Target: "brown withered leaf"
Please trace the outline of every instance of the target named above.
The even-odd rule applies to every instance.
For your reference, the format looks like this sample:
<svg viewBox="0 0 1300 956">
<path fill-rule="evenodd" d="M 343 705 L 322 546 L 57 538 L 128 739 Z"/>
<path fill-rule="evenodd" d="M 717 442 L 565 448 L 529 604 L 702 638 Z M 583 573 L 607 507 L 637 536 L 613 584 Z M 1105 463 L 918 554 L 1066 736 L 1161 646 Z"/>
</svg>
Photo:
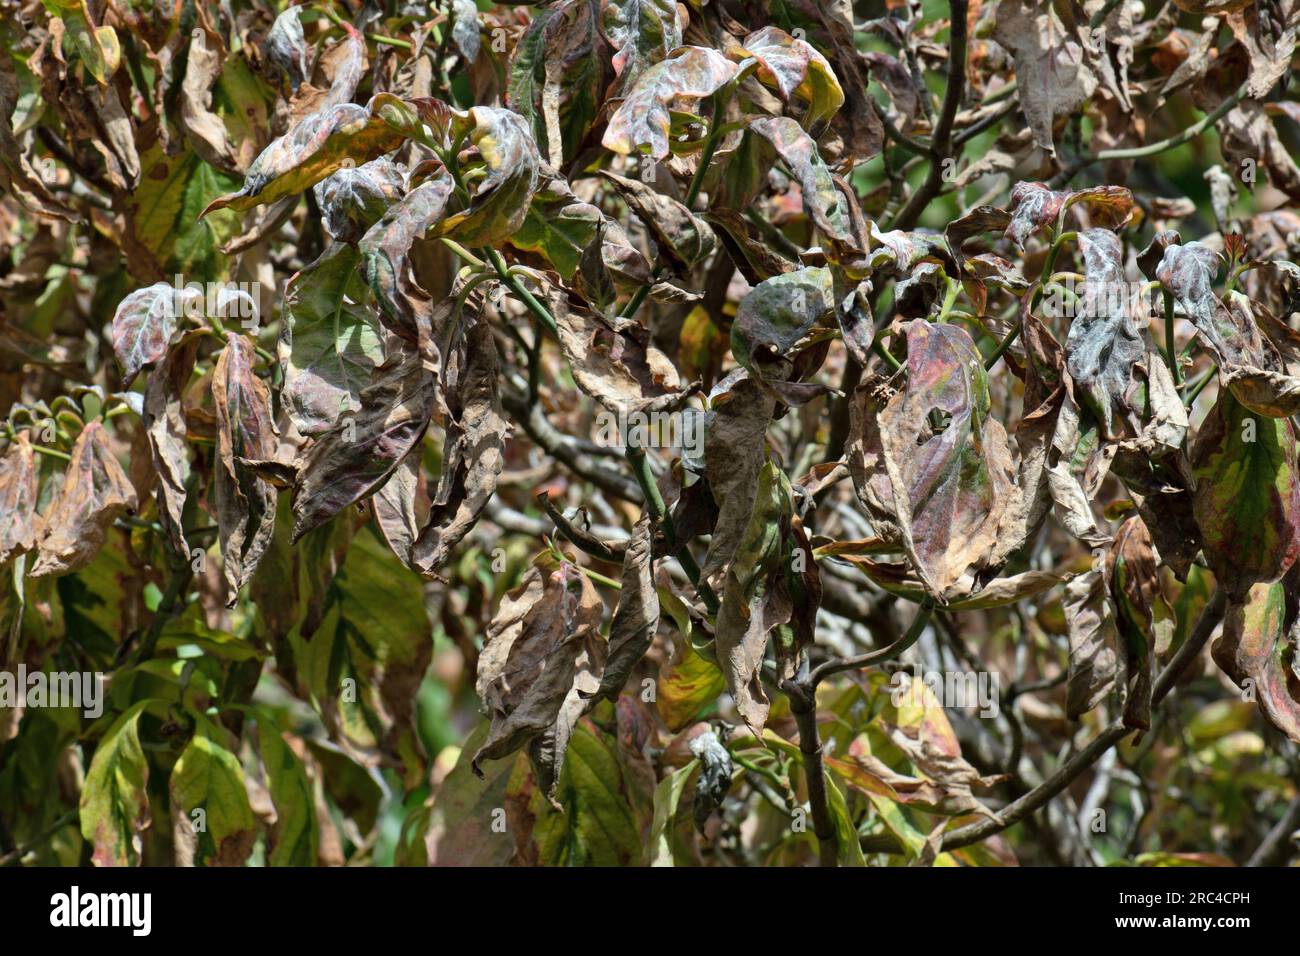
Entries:
<svg viewBox="0 0 1300 956">
<path fill-rule="evenodd" d="M 634 321 L 617 317 L 602 318 L 556 289 L 547 298 L 557 322 L 560 345 L 579 387 L 606 408 L 617 414 L 665 410 L 679 406 L 686 396 L 675 368 L 667 356 L 650 343 L 648 330 Z"/>
<path fill-rule="evenodd" d="M 398 202 L 387 209 L 379 220 L 365 233 L 358 246 L 362 261 L 360 267 L 380 306 L 380 315 L 387 327 L 409 342 L 419 343 L 421 320 L 428 321 L 429 297 L 413 278 L 411 258 L 413 249 L 437 223 L 443 220 L 455 184 L 449 174 L 441 172 L 412 189 Z"/>
<path fill-rule="evenodd" d="M 267 548 L 275 526 L 276 489 L 239 459 L 273 460 L 278 444 L 268 385 L 254 373 L 256 355 L 254 342 L 245 334 L 230 332 L 214 368 L 212 385 L 217 424 L 218 466 L 214 468 L 214 501 L 227 588 L 227 603 L 233 605 L 241 588 L 249 580 Z"/>
<path fill-rule="evenodd" d="M 30 572 L 32 577 L 63 574 L 80 569 L 91 561 L 104 543 L 108 529 L 117 517 L 137 507 L 135 492 L 108 444 L 101 420 L 96 419 L 87 423 L 72 449 L 62 482 L 42 520 L 43 533 L 38 545 L 38 556 Z"/>
<path fill-rule="evenodd" d="M 649 512 L 645 512 L 635 525 L 623 559 L 622 586 L 610 627 L 608 656 L 599 687 L 593 699 L 617 698 L 633 669 L 645 654 L 654 638 L 660 614 L 659 598 L 654 583 L 651 552 L 652 538 L 652 524 Z"/>
<path fill-rule="evenodd" d="M 1018 97 L 1036 143 L 1050 155 L 1055 156 L 1054 127 L 1056 120 L 1076 113 L 1097 89 L 1098 80 L 1090 65 L 1085 44 L 1075 32 L 1067 29 L 1051 6 L 1042 6 L 1026 0 L 1005 0 L 997 6 L 994 39 L 1013 54 Z"/>
<path fill-rule="evenodd" d="M 186 440 L 187 428 L 183 405 L 183 396 L 194 369 L 198 348 L 205 334 L 202 330 L 191 330 L 171 347 L 161 364 L 150 376 L 146 387 L 142 414 L 153 464 L 158 477 L 157 491 L 159 520 L 169 538 L 173 551 L 178 555 L 188 556 L 191 552 L 183 531 L 182 519 L 187 497 L 186 488 L 191 472 Z"/>
<path fill-rule="evenodd" d="M 719 507 L 709 547 L 701 572 L 704 577 L 712 579 L 725 570 L 732 559 L 748 524 L 753 510 L 759 475 L 766 457 L 766 432 L 775 412 L 776 399 L 742 370 L 735 370 L 714 386 L 709 397 L 710 412 L 707 421 L 704 449 L 705 472 L 711 495 Z"/>
<path fill-rule="evenodd" d="M 493 495 L 504 463 L 504 446 L 512 428 L 503 415 L 499 391 L 496 346 L 489 323 L 480 319 L 465 333 L 456 368 L 445 383 L 448 418 L 439 485 L 432 498 L 428 523 L 421 531 L 412 551 L 412 566 L 428 577 L 448 559 L 453 548 L 471 531 Z"/>
<path fill-rule="evenodd" d="M 34 453 L 27 431 L 19 431 L 0 457 L 0 513 L 5 516 L 0 525 L 0 567 L 10 559 L 34 548 L 40 525 L 37 510 L 38 472 L 34 462 Z"/>
<path fill-rule="evenodd" d="M 390 336 L 384 364 L 377 369 L 372 380 L 361 391 L 358 411 L 345 413 L 333 427 L 319 436 L 303 450 L 297 462 L 298 476 L 293 490 L 294 540 L 333 517 L 349 505 L 377 490 L 423 436 L 432 412 L 432 382 L 418 349 Z"/>
<path fill-rule="evenodd" d="M 860 384 L 851 407 L 849 462 L 858 496 L 882 534 L 902 548 L 929 592 L 941 601 L 971 591 L 971 582 L 961 580 L 996 563 L 1007 542 L 999 542 L 999 526 L 1018 508 L 1012 461 L 1004 427 L 990 416 L 990 400 L 981 356 L 966 330 L 954 325 L 935 325 L 918 320 L 907 325 L 906 381 L 897 392 L 877 379 Z"/>
<path fill-rule="evenodd" d="M 604 606 L 589 578 L 565 564 L 541 566 L 535 563 L 527 572 L 522 583 L 503 598 L 488 630 L 478 665 L 476 689 L 492 721 L 487 738 L 471 760 L 474 771 L 481 776 L 481 761 L 506 757 L 554 727 L 575 684 L 579 659 L 593 644 L 605 642 L 598 632 Z"/>
<path fill-rule="evenodd" d="M 602 143 L 608 150 L 625 155 L 644 152 L 657 161 L 669 156 L 669 136 L 671 125 L 671 111 L 696 102 L 711 95 L 734 77 L 737 67 L 715 49 L 695 46 L 684 46 L 677 49 L 666 58 L 650 66 L 637 78 L 608 122 Z"/>
<path fill-rule="evenodd" d="M 1063 602 L 1068 629 L 1069 649 L 1066 714 L 1073 721 L 1092 710 L 1118 686 L 1128 688 L 1128 657 L 1122 645 L 1109 592 L 1108 561 L 1103 560 L 1100 565 L 1066 584 Z"/>
<path fill-rule="evenodd" d="M 610 182 L 631 210 L 653 235 L 661 250 L 682 269 L 688 271 L 701 262 L 714 250 L 716 240 L 708 224 L 696 216 L 680 202 L 660 193 L 641 181 L 629 179 L 607 171 L 601 171 L 604 178 Z"/>
<path fill-rule="evenodd" d="M 211 111 L 212 88 L 220 77 L 226 54 L 223 41 L 219 34 L 196 27 L 193 32 L 188 51 L 180 98 L 180 126 L 201 159 L 210 165 L 227 173 L 236 174 L 240 172 L 236 153 L 228 137 L 225 125 L 219 116 Z"/>
</svg>

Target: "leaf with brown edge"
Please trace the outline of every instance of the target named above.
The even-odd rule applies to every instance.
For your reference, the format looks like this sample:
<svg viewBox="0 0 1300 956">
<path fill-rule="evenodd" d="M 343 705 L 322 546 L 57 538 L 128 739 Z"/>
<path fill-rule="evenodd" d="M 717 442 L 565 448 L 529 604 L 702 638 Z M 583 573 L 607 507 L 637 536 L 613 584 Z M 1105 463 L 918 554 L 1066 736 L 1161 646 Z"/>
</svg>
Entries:
<svg viewBox="0 0 1300 956">
<path fill-rule="evenodd" d="M 1300 742 L 1300 675 L 1296 669 L 1297 654 L 1300 650 L 1300 626 L 1287 619 L 1287 588 L 1284 582 L 1255 584 L 1241 599 L 1229 601 L 1225 614 L 1222 635 L 1212 644 L 1212 655 L 1217 665 L 1239 686 L 1251 689 L 1260 711 L 1270 723 L 1293 741 Z"/>
<path fill-rule="evenodd" d="M 1017 94 L 1035 143 L 1054 157 L 1056 153 L 1053 137 L 1053 128 L 1058 118 L 1074 114 L 1096 92 L 1098 80 L 1090 65 L 1087 49 L 1075 30 L 1066 27 L 1051 6 L 1041 6 L 1025 0 L 1007 0 L 997 6 L 993 38 L 1014 57 Z"/>
<path fill-rule="evenodd" d="M 176 555 L 190 555 L 190 549 L 184 533 L 182 518 L 187 498 L 186 488 L 191 472 L 186 439 L 188 431 L 183 405 L 183 396 L 194 370 L 198 348 L 206 334 L 205 330 L 192 330 L 184 335 L 168 352 L 163 361 L 149 377 L 145 392 L 142 416 L 153 463 L 158 476 L 158 517 Z"/>
<path fill-rule="evenodd" d="M 188 289 L 177 290 L 171 283 L 160 282 L 131 292 L 120 302 L 112 320 L 111 335 L 115 355 L 122 370 L 123 385 L 128 386 L 143 367 L 161 359 L 165 353 L 187 297 L 199 294 Z"/>
<path fill-rule="evenodd" d="M 1106 568 L 1096 568 L 1076 578 L 1066 586 L 1063 606 L 1066 612 L 1069 646 L 1066 713 L 1074 721 L 1093 709 L 1118 686 L 1128 687 L 1128 657 L 1120 637 L 1110 596 Z"/>
<path fill-rule="evenodd" d="M 473 107 L 465 116 L 457 115 L 452 122 L 453 135 L 466 137 L 481 159 L 486 173 L 474 189 L 468 209 L 449 215 L 436 225 L 436 233 L 470 246 L 495 244 L 509 238 L 524 224 L 533 196 L 539 186 L 542 160 L 526 120 L 511 110 L 487 107 Z M 471 162 L 464 170 L 468 172 L 476 168 Z"/>
<path fill-rule="evenodd" d="M 970 591 L 959 584 L 964 576 L 999 563 L 999 528 L 1016 507 L 1017 494 L 1005 429 L 991 416 L 987 377 L 978 351 L 966 330 L 953 325 L 935 325 L 919 320 L 907 325 L 907 380 L 896 393 L 881 382 L 863 381 L 852 405 L 850 466 L 859 498 L 883 536 L 892 538 L 904 551 L 929 592 L 941 600 Z"/>
<path fill-rule="evenodd" d="M 604 147 L 618 154 L 646 153 L 656 161 L 665 159 L 670 153 L 669 140 L 672 111 L 712 95 L 735 76 L 738 67 L 716 50 L 707 47 L 685 46 L 677 49 L 667 58 L 651 66 L 640 75 L 610 119 L 602 139 Z"/>
<path fill-rule="evenodd" d="M 612 65 L 619 78 L 619 85 L 624 93 L 649 67 L 665 58 L 681 45 L 683 33 L 675 0 L 607 0 L 601 7 L 601 27 L 606 38 L 614 50 Z"/>
<path fill-rule="evenodd" d="M 282 405 L 298 430 L 305 436 L 314 436 L 332 428 L 343 414 L 360 409 L 360 394 L 384 359 L 382 329 L 357 266 L 362 258 L 358 249 L 341 242 L 331 243 L 318 259 L 294 275 L 286 285 L 279 356 L 283 374 Z"/>
<path fill-rule="evenodd" d="M 87 423 L 74 445 L 61 484 L 43 518 L 43 534 L 38 546 L 38 556 L 30 572 L 32 577 L 63 574 L 80 569 L 91 561 L 104 543 L 108 529 L 117 517 L 138 507 L 135 492 L 108 444 L 101 421 L 96 419 Z"/>
<path fill-rule="evenodd" d="M 541 184 L 531 201 L 527 215 L 522 225 L 508 240 L 517 249 L 542 254 L 566 281 L 571 280 L 578 269 L 580 261 L 605 219 L 599 208 L 576 197 L 565 178 L 547 163 L 541 167 Z M 594 251 L 598 257 L 600 250 L 598 246 Z"/>
<path fill-rule="evenodd" d="M 1011 219 L 1005 230 L 1005 236 L 1023 249 L 1025 241 L 1029 236 L 1054 224 L 1065 210 L 1079 203 L 1087 205 L 1094 227 L 1117 228 L 1127 222 L 1135 208 L 1135 202 L 1130 190 L 1117 186 L 1099 186 L 1077 191 L 1065 192 L 1053 191 L 1041 182 L 1017 182 L 1012 190 Z"/>
<path fill-rule="evenodd" d="M 709 396 L 709 412 L 704 448 L 705 473 L 711 494 L 719 509 L 701 574 L 711 580 L 729 565 L 748 525 L 762 468 L 766 457 L 766 431 L 775 413 L 776 399 L 742 370 L 736 370 L 716 384 Z"/>
<path fill-rule="evenodd" d="M 295 541 L 354 502 L 369 495 L 383 483 L 425 433 L 432 410 L 431 379 L 416 348 L 390 336 L 384 364 L 375 370 L 374 378 L 361 390 L 359 410 L 343 416 L 333 428 L 321 434 L 299 455 L 297 478 L 292 495 Z"/>
<path fill-rule="evenodd" d="M 428 521 L 413 546 L 411 564 L 427 578 L 448 559 L 452 550 L 473 528 L 494 494 L 505 459 L 505 443 L 512 429 L 503 414 L 499 392 L 497 351 L 490 324 L 480 318 L 464 335 L 455 368 L 449 371 L 444 385 L 448 418 L 442 458 L 442 473 L 437 490 L 433 493 Z"/>
<path fill-rule="evenodd" d="M 444 216 L 454 189 L 454 182 L 448 173 L 440 171 L 438 175 L 414 187 L 399 201 L 387 209 L 380 220 L 365 233 L 358 246 L 362 261 L 360 268 L 380 307 L 380 314 L 386 326 L 407 341 L 415 343 L 420 340 L 420 318 L 428 307 L 428 296 L 415 282 L 411 273 L 411 254 L 413 249 Z"/>
<path fill-rule="evenodd" d="M 548 299 L 557 322 L 559 343 L 579 387 L 606 408 L 618 414 L 663 410 L 678 407 L 686 396 L 676 370 L 669 358 L 650 343 L 648 331 L 636 322 L 616 317 L 605 319 L 557 292 Z"/>
<path fill-rule="evenodd" d="M 289 102 L 290 122 L 297 123 L 309 115 L 316 114 L 335 106 L 352 102 L 366 71 L 368 61 L 365 40 L 357 29 L 345 21 L 341 26 L 345 32 L 341 39 L 322 51 L 317 58 L 312 79 L 329 86 L 319 86 L 309 81 L 295 87 Z"/>
<path fill-rule="evenodd" d="M 79 809 L 80 830 L 86 841 L 93 847 L 92 862 L 97 866 L 131 866 L 140 864 L 143 831 L 150 824 L 150 803 L 147 791 L 149 768 L 139 737 L 139 721 L 144 708 L 154 701 L 142 700 L 132 704 L 108 727 L 95 748 L 81 793 Z"/>
<path fill-rule="evenodd" d="M 764 117 L 750 122 L 748 129 L 768 142 L 799 180 L 804 210 L 809 218 L 828 239 L 856 248 L 862 245 L 854 235 L 848 203 L 822 159 L 815 140 L 793 120 L 787 117 Z"/>
<path fill-rule="evenodd" d="M 217 465 L 214 469 L 213 494 L 229 604 L 233 605 L 241 588 L 250 579 L 269 544 L 275 526 L 276 490 L 240 459 L 268 460 L 275 458 L 278 442 L 268 386 L 253 370 L 257 358 L 253 341 L 244 334 L 229 332 L 225 349 L 219 354 L 213 373 L 212 388 L 217 424 Z"/>
<path fill-rule="evenodd" d="M 504 597 L 488 628 L 478 667 L 475 688 L 492 721 L 488 736 L 473 757 L 472 766 L 480 776 L 479 764 L 484 760 L 506 757 L 553 728 L 575 684 L 579 659 L 593 643 L 597 648 L 605 641 L 598 633 L 604 604 L 588 578 L 567 564 L 533 563 L 520 585 Z"/>
<path fill-rule="evenodd" d="M 36 510 L 39 485 L 38 472 L 34 462 L 34 453 L 27 431 L 18 431 L 0 458 L 0 513 L 5 516 L 0 525 L 0 567 L 11 558 L 35 548 L 39 525 L 39 517 Z"/>
<path fill-rule="evenodd" d="M 195 27 L 191 34 L 180 98 L 180 127 L 192 144 L 195 151 L 204 162 L 227 173 L 235 174 L 239 173 L 239 164 L 224 123 L 211 109 L 213 88 L 220 76 L 225 53 L 224 44 L 219 34 Z"/>
<path fill-rule="evenodd" d="M 1278 581 L 1300 556 L 1300 478 L 1298 474 L 1296 433 L 1291 421 L 1253 414 L 1229 392 L 1223 392 L 1196 436 L 1190 453 L 1196 488 L 1193 504 L 1207 562 L 1231 598 L 1241 601 L 1254 584 Z"/>
<path fill-rule="evenodd" d="M 759 472 L 752 509 L 732 561 L 727 570 L 716 626 L 715 645 L 717 658 L 742 719 L 755 734 L 762 734 L 770 705 L 760 676 L 770 632 L 790 622 L 793 608 L 789 593 L 775 583 L 782 574 L 782 524 L 788 529 L 792 505 L 790 484 L 782 471 L 769 461 Z"/>
<path fill-rule="evenodd" d="M 685 206 L 676 200 L 657 192 L 647 184 L 602 170 L 603 177 L 610 182 L 630 209 L 653 235 L 660 246 L 660 252 L 666 255 L 682 269 L 688 271 L 708 257 L 716 245 L 716 239 L 707 223 L 697 217 Z"/>
<path fill-rule="evenodd" d="M 656 633 L 660 612 L 659 598 L 654 583 L 651 552 L 652 538 L 652 525 L 649 512 L 644 512 L 635 526 L 623 559 L 622 572 L 622 587 L 610 626 L 609 649 L 604 671 L 593 701 L 603 698 L 614 699 L 619 695 L 632 671 L 648 650 Z"/>
<path fill-rule="evenodd" d="M 240 190 L 213 200 L 200 214 L 200 219 L 217 209 L 228 208 L 241 212 L 306 190 L 345 166 L 364 164 L 400 147 L 405 136 L 369 108 L 345 102 L 303 119 L 287 133 L 274 141 L 254 160 L 245 173 L 245 182 Z"/>
<path fill-rule="evenodd" d="M 806 105 L 803 125 L 810 129 L 830 120 L 844 103 L 844 93 L 834 72 L 826 58 L 804 39 L 794 37 L 775 26 L 766 26 L 746 37 L 740 50 L 730 52 L 733 58 L 752 57 L 759 62 L 757 76 L 763 84 L 776 88 L 783 100 L 797 99 Z"/>
<path fill-rule="evenodd" d="M 404 193 L 404 170 L 389 159 L 382 157 L 357 167 L 344 167 L 315 185 L 312 191 L 322 214 L 322 223 L 330 237 L 338 241 L 355 244 L 384 213 L 401 199 Z"/>
<path fill-rule="evenodd" d="M 1138 729 L 1149 729 L 1151 718 L 1151 696 L 1157 655 L 1167 651 L 1173 635 L 1174 614 L 1161 592 L 1157 561 L 1151 536 L 1140 516 L 1134 516 L 1125 521 L 1115 536 L 1115 541 L 1107 558 L 1108 576 L 1118 632 L 1127 656 L 1127 693 L 1124 712 L 1125 726 Z"/>
</svg>

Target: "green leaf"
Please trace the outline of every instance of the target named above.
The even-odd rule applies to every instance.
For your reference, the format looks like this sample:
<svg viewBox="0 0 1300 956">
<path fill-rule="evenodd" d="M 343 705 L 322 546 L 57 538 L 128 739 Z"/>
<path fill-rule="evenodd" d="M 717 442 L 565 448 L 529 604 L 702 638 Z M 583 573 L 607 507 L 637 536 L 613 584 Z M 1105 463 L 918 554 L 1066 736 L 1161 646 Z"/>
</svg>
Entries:
<svg viewBox="0 0 1300 956">
<path fill-rule="evenodd" d="M 178 759 L 171 775 L 170 790 L 175 812 L 185 817 L 185 830 L 194 837 L 194 863 L 202 865 L 234 866 L 242 864 L 251 852 L 256 836 L 256 823 L 249 803 L 242 770 L 238 758 L 228 747 L 229 732 L 200 713 L 191 712 L 195 724 L 194 735 Z M 196 816 L 194 811 L 200 809 L 204 812 Z"/>
<path fill-rule="evenodd" d="M 92 861 L 98 866 L 132 866 L 140 863 L 141 833 L 150 821 L 149 802 L 146 790 L 149 770 L 139 738 L 139 719 L 144 710 L 153 701 L 143 700 L 130 706 L 110 727 L 98 743 L 82 789 L 80 808 L 81 833 L 94 846 Z"/>
<path fill-rule="evenodd" d="M 656 785 L 653 798 L 653 819 L 646 861 L 649 866 L 673 866 L 672 837 L 673 824 L 681 797 L 691 777 L 699 766 L 699 759 L 692 759 L 688 764 L 670 773 Z"/>
<path fill-rule="evenodd" d="M 263 711 L 256 711 L 259 748 L 266 771 L 268 785 L 276 813 L 276 820 L 270 835 L 269 864 L 273 866 L 313 866 L 317 864 L 318 832 L 313 789 L 303 765 L 280 732 L 273 718 Z"/>
<path fill-rule="evenodd" d="M 362 257 L 356 247 L 335 241 L 312 263 L 288 280 L 284 306 L 285 327 L 279 349 L 285 384 L 280 398 L 286 411 L 302 435 L 313 436 L 333 428 L 344 413 L 361 409 L 361 392 L 384 359 L 382 330 L 357 267 Z"/>
<path fill-rule="evenodd" d="M 1216 578 L 1232 597 L 1242 600 L 1253 584 L 1277 581 L 1300 556 L 1300 480 L 1297 476 L 1297 439 L 1291 421 L 1253 414 L 1226 389 L 1196 436 L 1191 455 L 1196 486 L 1193 505 L 1206 559 Z"/>
</svg>

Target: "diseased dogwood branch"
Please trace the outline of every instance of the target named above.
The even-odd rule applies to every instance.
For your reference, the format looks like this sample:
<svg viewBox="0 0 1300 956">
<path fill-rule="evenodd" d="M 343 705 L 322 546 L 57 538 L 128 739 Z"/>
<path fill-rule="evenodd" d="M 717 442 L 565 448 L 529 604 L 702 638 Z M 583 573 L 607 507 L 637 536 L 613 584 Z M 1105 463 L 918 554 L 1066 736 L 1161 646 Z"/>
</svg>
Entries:
<svg viewBox="0 0 1300 956">
<path fill-rule="evenodd" d="M 1054 798 L 1112 747 L 1133 731 L 1118 718 L 1080 751 L 1060 766 L 1038 786 L 1000 810 L 997 819 L 985 819 L 944 834 L 942 849 L 946 851 L 971 845 L 1003 831 L 1026 817 Z M 1153 706 L 1165 698 L 1190 663 L 1197 658 L 1223 617 L 1226 605 L 1226 596 L 1220 587 L 1209 599 L 1193 631 L 1156 679 L 1152 693 Z M 900 847 L 892 836 L 882 834 L 861 840 L 864 852 L 900 852 Z"/>
</svg>

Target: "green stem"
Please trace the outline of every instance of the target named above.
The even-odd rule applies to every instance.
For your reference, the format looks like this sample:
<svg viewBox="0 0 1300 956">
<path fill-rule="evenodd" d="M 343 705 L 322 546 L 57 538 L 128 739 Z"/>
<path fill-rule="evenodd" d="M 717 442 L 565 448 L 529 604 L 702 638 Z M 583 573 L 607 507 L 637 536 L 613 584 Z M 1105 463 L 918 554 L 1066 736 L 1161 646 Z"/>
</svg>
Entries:
<svg viewBox="0 0 1300 956">
<path fill-rule="evenodd" d="M 1172 294 L 1167 290 L 1163 290 L 1163 295 L 1165 322 L 1165 336 L 1166 358 L 1176 388 L 1180 383 L 1180 374 L 1174 332 L 1174 300 Z"/>
</svg>

